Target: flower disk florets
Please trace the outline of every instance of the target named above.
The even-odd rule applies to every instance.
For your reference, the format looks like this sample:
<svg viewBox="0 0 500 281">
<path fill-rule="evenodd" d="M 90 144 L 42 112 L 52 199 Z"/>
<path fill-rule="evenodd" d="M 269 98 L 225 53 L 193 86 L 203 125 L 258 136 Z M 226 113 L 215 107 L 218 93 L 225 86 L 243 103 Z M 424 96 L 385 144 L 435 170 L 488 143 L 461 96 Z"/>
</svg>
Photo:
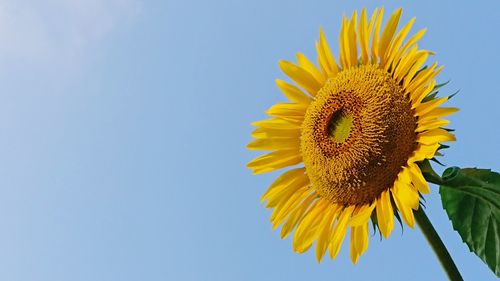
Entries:
<svg viewBox="0 0 500 281">
<path fill-rule="evenodd" d="M 308 176 L 322 198 L 341 204 L 363 204 L 372 202 L 385 190 L 391 188 L 406 162 L 415 149 L 417 120 L 411 107 L 411 101 L 400 85 L 392 78 L 390 74 L 374 65 L 366 65 L 345 70 L 325 84 L 307 110 L 301 133 L 301 150 Z"/>
</svg>

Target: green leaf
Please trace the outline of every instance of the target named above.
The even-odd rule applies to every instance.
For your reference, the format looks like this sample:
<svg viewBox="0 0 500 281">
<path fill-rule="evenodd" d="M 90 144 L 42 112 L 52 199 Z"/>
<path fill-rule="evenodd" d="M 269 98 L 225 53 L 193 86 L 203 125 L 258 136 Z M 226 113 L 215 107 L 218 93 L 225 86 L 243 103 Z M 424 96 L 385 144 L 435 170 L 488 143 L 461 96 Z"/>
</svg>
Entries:
<svg viewBox="0 0 500 281">
<path fill-rule="evenodd" d="M 471 251 L 484 261 L 497 276 L 500 277 L 500 174 L 486 169 L 467 168 L 463 169 L 457 167 L 453 167 L 445 170 L 442 177 L 443 181 L 440 187 L 440 192 L 443 206 L 452 222 L 454 228 L 460 235 Z"/>
</svg>

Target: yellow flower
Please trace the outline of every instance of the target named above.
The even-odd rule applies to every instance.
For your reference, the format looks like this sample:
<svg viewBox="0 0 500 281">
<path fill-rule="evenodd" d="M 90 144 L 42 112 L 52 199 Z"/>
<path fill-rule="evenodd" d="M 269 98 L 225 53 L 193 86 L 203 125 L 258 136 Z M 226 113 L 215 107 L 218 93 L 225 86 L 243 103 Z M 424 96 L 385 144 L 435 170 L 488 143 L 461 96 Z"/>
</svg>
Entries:
<svg viewBox="0 0 500 281">
<path fill-rule="evenodd" d="M 434 157 L 442 142 L 455 140 L 454 135 L 442 128 L 450 122 L 441 118 L 455 112 L 456 108 L 439 108 L 449 97 L 435 98 L 436 84 L 434 78 L 443 69 L 435 64 L 424 66 L 427 59 L 432 52 L 419 49 L 417 43 L 425 33 L 425 28 L 405 40 L 414 22 L 414 18 L 396 33 L 402 9 L 393 13 L 381 31 L 384 9 L 375 9 L 369 20 L 364 8 L 359 19 L 356 10 L 350 19 L 343 18 L 340 34 L 340 59 L 338 64 L 331 52 L 322 30 L 316 46 L 319 67 L 315 65 L 301 53 L 297 54 L 298 64 L 280 60 L 280 69 L 294 81 L 295 85 L 277 79 L 277 84 L 290 102 L 275 104 L 266 112 L 273 118 L 252 123 L 258 128 L 251 133 L 255 139 L 248 145 L 248 149 L 272 151 L 251 161 L 247 166 L 256 174 L 274 171 L 283 168 L 294 166 L 274 181 L 262 198 L 273 211 L 271 217 L 273 229 L 282 224 L 281 237 L 285 238 L 293 232 L 293 249 L 300 253 L 307 251 L 315 241 L 317 260 L 321 261 L 327 249 L 332 259 L 336 257 L 349 227 L 351 237 L 350 254 L 353 264 L 366 251 L 368 244 L 368 226 L 370 218 L 386 239 L 394 229 L 394 216 L 401 216 L 408 226 L 414 227 L 414 210 L 419 209 L 421 193 L 429 193 L 429 188 L 417 163 Z"/>
</svg>

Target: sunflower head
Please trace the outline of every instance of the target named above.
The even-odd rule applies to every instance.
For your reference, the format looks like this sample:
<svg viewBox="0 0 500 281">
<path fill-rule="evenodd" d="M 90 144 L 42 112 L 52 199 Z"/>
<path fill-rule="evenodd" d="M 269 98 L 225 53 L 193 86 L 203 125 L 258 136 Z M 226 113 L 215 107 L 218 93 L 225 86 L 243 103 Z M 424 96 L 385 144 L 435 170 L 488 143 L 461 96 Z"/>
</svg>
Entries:
<svg viewBox="0 0 500 281">
<path fill-rule="evenodd" d="M 424 66 L 431 51 L 418 49 L 417 43 L 424 35 L 425 29 L 407 39 L 414 19 L 397 31 L 401 9 L 392 14 L 381 30 L 384 9 L 375 9 L 369 20 L 364 8 L 358 18 L 356 10 L 350 19 L 343 19 L 340 35 L 340 64 L 335 60 L 322 30 L 316 46 L 318 57 L 317 66 L 302 54 L 297 54 L 298 64 L 281 60 L 280 67 L 296 84 L 278 80 L 277 85 L 290 101 L 272 106 L 267 112 L 273 118 L 253 123 L 257 128 L 251 135 L 256 138 L 248 145 L 249 149 L 272 151 L 253 160 L 248 165 L 256 174 L 302 164 L 283 173 L 270 187 L 263 197 L 268 207 L 274 209 L 270 220 L 274 227 L 282 225 L 281 233 L 283 238 L 293 232 L 293 245 L 296 252 L 305 252 L 316 242 L 317 259 L 321 260 L 327 250 L 333 259 L 338 253 L 349 226 L 351 239 L 350 249 L 352 262 L 356 262 L 368 245 L 368 225 L 371 217 L 375 218 L 381 234 L 387 238 L 393 229 L 395 216 L 400 216 L 412 228 L 414 224 L 413 210 L 419 209 L 419 196 L 430 191 L 418 164 L 434 157 L 442 142 L 455 140 L 454 136 L 444 128 L 449 122 L 441 119 L 458 109 L 440 107 L 449 97 L 436 98 L 436 75 L 443 69 L 435 64 Z"/>
</svg>

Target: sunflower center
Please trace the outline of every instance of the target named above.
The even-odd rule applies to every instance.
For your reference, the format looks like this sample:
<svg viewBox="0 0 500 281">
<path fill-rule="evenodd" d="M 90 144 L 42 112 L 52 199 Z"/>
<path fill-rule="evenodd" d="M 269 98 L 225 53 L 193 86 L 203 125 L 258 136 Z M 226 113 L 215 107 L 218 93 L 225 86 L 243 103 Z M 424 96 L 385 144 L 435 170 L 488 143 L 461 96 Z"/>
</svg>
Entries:
<svg viewBox="0 0 500 281">
<path fill-rule="evenodd" d="M 362 204 L 371 203 L 383 191 L 392 187 L 399 173 L 416 147 L 416 134 L 417 120 L 412 109 L 410 100 L 400 85 L 385 71 L 374 65 L 367 65 L 348 69 L 327 81 L 307 110 L 301 133 L 301 149 L 306 170 L 313 185 L 321 196 L 335 203 L 346 204 Z"/>
<path fill-rule="evenodd" d="M 335 142 L 343 143 L 348 137 L 351 129 L 353 125 L 353 120 L 352 116 L 347 115 L 344 111 L 340 110 L 335 112 L 330 121 L 328 130 L 330 135 Z"/>
</svg>

